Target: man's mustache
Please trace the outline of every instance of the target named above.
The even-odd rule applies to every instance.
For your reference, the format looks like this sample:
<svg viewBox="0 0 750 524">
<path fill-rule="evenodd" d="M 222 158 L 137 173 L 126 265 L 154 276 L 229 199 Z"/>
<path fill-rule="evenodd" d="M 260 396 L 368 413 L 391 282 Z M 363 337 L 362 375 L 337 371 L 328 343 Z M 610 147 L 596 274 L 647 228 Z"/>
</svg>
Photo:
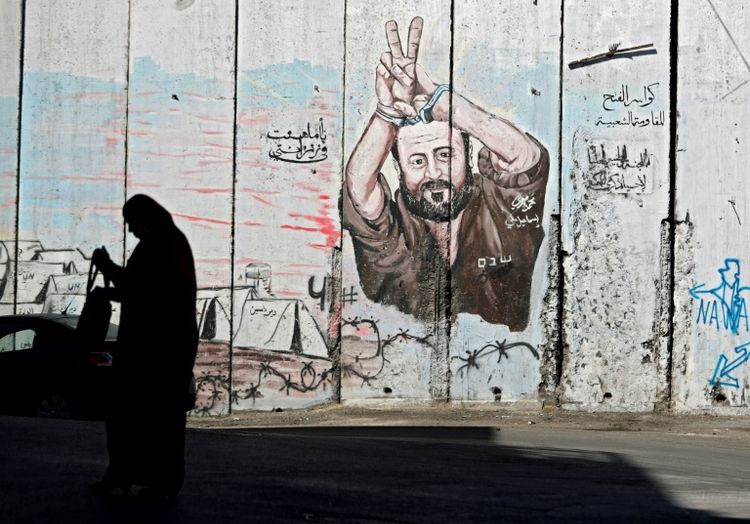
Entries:
<svg viewBox="0 0 750 524">
<path fill-rule="evenodd" d="M 436 191 L 446 189 L 453 189 L 452 185 L 449 181 L 442 179 L 435 180 L 429 180 L 421 185 L 420 190 L 421 192 L 428 191 Z"/>
</svg>

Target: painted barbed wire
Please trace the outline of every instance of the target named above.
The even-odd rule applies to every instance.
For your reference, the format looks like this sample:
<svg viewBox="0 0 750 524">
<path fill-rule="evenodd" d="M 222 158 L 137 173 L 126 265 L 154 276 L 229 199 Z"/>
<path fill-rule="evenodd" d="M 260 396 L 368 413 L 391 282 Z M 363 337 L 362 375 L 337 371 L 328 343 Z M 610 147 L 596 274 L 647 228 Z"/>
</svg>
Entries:
<svg viewBox="0 0 750 524">
<path fill-rule="evenodd" d="M 256 400 L 264 397 L 261 387 L 270 376 L 281 379 L 282 385 L 277 391 L 286 391 L 287 396 L 292 391 L 303 393 L 314 391 L 321 387 L 325 389 L 338 369 L 337 362 L 321 372 L 316 371 L 313 361 L 304 362 L 298 376 L 293 378 L 292 374 L 282 372 L 266 360 L 260 364 L 256 381 L 250 383 L 249 388 L 239 389 L 231 389 L 227 375 L 212 375 L 205 372 L 196 380 L 197 391 L 209 391 L 207 402 L 195 408 L 190 414 L 198 416 L 208 416 L 216 414 L 216 410 L 224 398 L 228 398 L 231 405 L 236 405 L 245 400 L 252 400 L 253 404 Z M 389 361 L 386 356 L 386 350 L 403 341 L 412 341 L 426 345 L 430 343 L 430 335 L 423 336 L 410 333 L 408 329 L 401 329 L 394 335 L 382 338 L 376 320 L 356 318 L 342 320 L 342 327 L 350 326 L 356 329 L 360 326 L 370 326 L 376 337 L 376 351 L 372 354 L 356 355 L 351 362 L 341 363 L 342 374 L 355 376 L 362 380 L 363 385 L 368 384 L 379 376 Z M 376 372 L 366 373 L 356 368 L 359 362 L 379 360 L 379 366 Z"/>
<path fill-rule="evenodd" d="M 345 326 L 350 326 L 356 329 L 361 326 L 369 326 L 375 334 L 376 338 L 376 349 L 374 353 L 370 355 L 363 355 L 361 354 L 354 356 L 353 362 L 342 362 L 342 371 L 345 376 L 355 376 L 362 380 L 362 385 L 368 385 L 382 373 L 386 363 L 390 362 L 386 356 L 386 349 L 392 346 L 399 341 L 414 341 L 421 344 L 429 345 L 430 335 L 423 336 L 410 334 L 408 329 L 400 329 L 397 334 L 384 338 L 381 337 L 377 323 L 374 319 L 366 319 L 355 317 L 351 319 L 342 319 L 342 331 Z M 373 360 L 379 360 L 379 366 L 376 372 L 370 373 L 366 373 L 361 371 L 355 367 L 359 362 Z"/>
<path fill-rule="evenodd" d="M 209 391 L 207 401 L 196 406 L 190 414 L 198 416 L 208 416 L 217 414 L 216 408 L 226 397 L 232 405 L 239 405 L 240 401 L 252 399 L 253 403 L 264 396 L 260 388 L 266 378 L 271 376 L 280 378 L 283 383 L 279 391 L 286 391 L 287 396 L 292 390 L 303 393 L 317 390 L 321 385 L 325 389 L 336 369 L 335 365 L 320 372 L 316 372 L 312 361 L 304 362 L 297 380 L 293 379 L 291 374 L 285 374 L 278 370 L 269 361 L 261 362 L 256 382 L 251 382 L 250 387 L 243 389 L 231 389 L 227 375 L 212 375 L 205 372 L 196 380 L 196 391 Z"/>
<path fill-rule="evenodd" d="M 196 380 L 196 391 L 201 392 L 209 391 L 207 402 L 196 406 L 189 414 L 199 416 L 208 416 L 220 414 L 213 410 L 221 403 L 223 398 L 230 398 L 230 386 L 228 377 L 225 375 L 213 375 L 203 371 L 200 376 Z"/>
<path fill-rule="evenodd" d="M 466 356 L 453 356 L 452 359 L 461 361 L 462 363 L 456 371 L 459 376 L 462 376 L 465 370 L 468 376 L 469 369 L 474 368 L 479 369 L 478 360 L 494 354 L 498 354 L 497 363 L 501 363 L 502 357 L 509 359 L 508 350 L 517 347 L 525 348 L 529 350 L 536 359 L 539 359 L 539 354 L 535 347 L 525 342 L 516 342 L 508 344 L 506 338 L 502 342 L 496 341 L 487 344 L 479 349 L 465 351 Z"/>
<path fill-rule="evenodd" d="M 238 405 L 241 400 L 245 400 L 252 399 L 254 405 L 256 399 L 264 397 L 263 393 L 259 389 L 266 378 L 273 376 L 281 379 L 283 384 L 279 391 L 285 391 L 288 396 L 291 390 L 302 393 L 305 393 L 316 390 L 322 386 L 324 390 L 331 381 L 331 377 L 337 368 L 335 364 L 329 368 L 317 373 L 313 365 L 313 361 L 303 362 L 302 368 L 299 372 L 299 377 L 293 379 L 290 373 L 285 374 L 277 369 L 269 361 L 265 361 L 260 364 L 257 378 L 257 382 L 251 382 L 250 387 L 243 390 L 233 390 L 231 398 L 234 405 Z"/>
</svg>

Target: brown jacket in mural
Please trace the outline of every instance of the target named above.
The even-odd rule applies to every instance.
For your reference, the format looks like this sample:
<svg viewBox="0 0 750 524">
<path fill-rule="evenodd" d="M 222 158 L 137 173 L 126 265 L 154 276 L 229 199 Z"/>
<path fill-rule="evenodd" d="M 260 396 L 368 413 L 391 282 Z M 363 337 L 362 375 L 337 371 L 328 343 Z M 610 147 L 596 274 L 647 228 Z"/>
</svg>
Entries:
<svg viewBox="0 0 750 524">
<path fill-rule="evenodd" d="M 545 191 L 549 170 L 549 154 L 537 141 L 541 151 L 540 161 L 529 170 L 519 173 L 494 172 L 488 162 L 483 162 L 487 151 L 480 152 L 479 173 L 474 176 L 475 191 L 464 211 L 459 228 L 452 233 L 459 236 L 456 260 L 450 270 L 424 220 L 411 214 L 397 190 L 393 200 L 391 191 L 382 173 L 378 181 L 385 195 L 385 206 L 380 216 L 372 220 L 365 219 L 357 211 L 345 186 L 343 202 L 344 224 L 351 234 L 362 289 L 367 297 L 378 303 L 395 305 L 399 310 L 425 320 L 435 319 L 436 289 L 435 275 L 451 275 L 451 312 L 476 314 L 489 323 L 506 325 L 513 331 L 523 330 L 528 322 L 532 273 L 544 234 L 542 227 Z"/>
</svg>

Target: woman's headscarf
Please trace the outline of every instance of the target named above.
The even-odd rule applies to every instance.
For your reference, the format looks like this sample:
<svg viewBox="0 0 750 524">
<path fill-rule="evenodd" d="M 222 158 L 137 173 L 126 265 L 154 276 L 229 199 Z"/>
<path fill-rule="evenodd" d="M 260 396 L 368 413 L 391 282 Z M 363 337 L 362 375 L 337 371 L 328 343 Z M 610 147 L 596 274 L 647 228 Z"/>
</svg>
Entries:
<svg viewBox="0 0 750 524">
<path fill-rule="evenodd" d="M 125 204 L 123 208 L 123 215 L 126 222 L 133 220 L 137 220 L 145 225 L 154 237 L 162 236 L 173 231 L 175 227 L 171 214 L 151 197 L 141 194 L 137 194 L 130 198 Z"/>
</svg>

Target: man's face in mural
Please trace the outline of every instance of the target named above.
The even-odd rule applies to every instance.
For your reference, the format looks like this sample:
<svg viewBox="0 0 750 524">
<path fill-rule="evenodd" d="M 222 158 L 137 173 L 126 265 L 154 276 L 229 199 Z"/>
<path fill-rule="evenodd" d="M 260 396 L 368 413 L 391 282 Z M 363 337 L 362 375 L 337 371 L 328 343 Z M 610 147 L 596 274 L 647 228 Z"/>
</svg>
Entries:
<svg viewBox="0 0 750 524">
<path fill-rule="evenodd" d="M 456 218 L 469 202 L 473 188 L 473 180 L 470 161 L 470 152 L 467 148 L 468 142 L 458 130 L 450 128 L 447 122 L 434 122 L 400 128 L 393 152 L 400 172 L 400 188 L 407 207 L 411 213 L 422 218 L 438 222 L 443 222 Z"/>
</svg>

